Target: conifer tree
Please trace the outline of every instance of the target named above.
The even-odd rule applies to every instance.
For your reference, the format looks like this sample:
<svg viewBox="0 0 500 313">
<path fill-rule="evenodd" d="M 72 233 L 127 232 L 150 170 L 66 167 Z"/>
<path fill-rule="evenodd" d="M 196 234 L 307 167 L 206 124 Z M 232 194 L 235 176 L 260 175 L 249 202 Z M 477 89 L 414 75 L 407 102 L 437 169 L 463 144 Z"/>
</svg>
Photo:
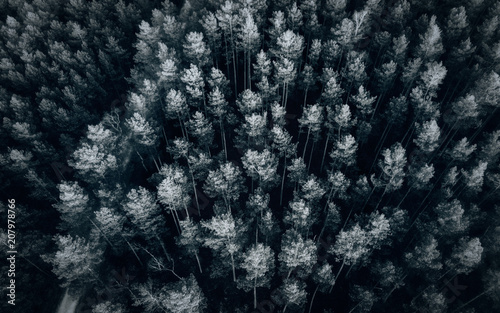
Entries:
<svg viewBox="0 0 500 313">
<path fill-rule="evenodd" d="M 269 286 L 271 275 L 274 270 L 274 254 L 270 247 L 266 246 L 261 243 L 255 243 L 247 252 L 243 254 L 243 260 L 240 266 L 248 273 L 245 277 L 245 283 L 252 287 L 253 284 L 254 302 L 254 309 L 257 309 L 257 297 L 256 288 L 259 287 Z"/>
<path fill-rule="evenodd" d="M 317 258 L 316 251 L 316 246 L 312 240 L 303 238 L 298 232 L 292 229 L 288 229 L 282 237 L 281 250 L 278 256 L 280 263 L 280 269 L 283 273 L 287 273 L 287 278 L 289 278 L 294 270 L 297 270 L 297 275 L 300 277 L 305 277 L 312 272 L 312 268 L 315 263 Z"/>
<path fill-rule="evenodd" d="M 204 191 L 211 197 L 221 197 L 224 201 L 226 207 L 230 212 L 231 204 L 240 198 L 240 194 L 243 190 L 243 180 L 241 170 L 230 162 L 220 164 L 218 169 L 214 171 L 210 171 L 203 187 Z"/>
<path fill-rule="evenodd" d="M 57 252 L 53 255 L 46 255 L 42 258 L 53 265 L 52 271 L 62 280 L 61 287 L 73 287 L 78 288 L 86 284 L 96 282 L 98 278 L 97 266 L 102 262 L 102 251 L 97 243 L 91 241 L 78 236 L 64 235 L 57 235 L 53 238 L 57 246 Z"/>
<path fill-rule="evenodd" d="M 218 216 L 214 216 L 210 221 L 202 221 L 201 225 L 211 232 L 204 240 L 204 245 L 226 256 L 229 255 L 231 259 L 232 273 L 233 281 L 236 282 L 236 264 L 234 258 L 235 255 L 241 251 L 242 247 L 241 237 L 244 231 L 242 221 L 238 219 L 234 219 L 231 213 L 225 213 Z"/>
</svg>

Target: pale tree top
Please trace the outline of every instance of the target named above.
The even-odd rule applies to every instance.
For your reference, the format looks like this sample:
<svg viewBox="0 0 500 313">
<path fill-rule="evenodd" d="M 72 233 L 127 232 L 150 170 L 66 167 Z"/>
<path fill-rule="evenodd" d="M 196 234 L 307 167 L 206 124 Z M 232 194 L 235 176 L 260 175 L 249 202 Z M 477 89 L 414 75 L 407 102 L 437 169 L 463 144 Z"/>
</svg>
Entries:
<svg viewBox="0 0 500 313">
<path fill-rule="evenodd" d="M 480 238 L 460 238 L 459 242 L 454 246 L 450 259 L 446 261 L 446 265 L 451 268 L 455 269 L 459 273 L 468 274 L 474 270 L 478 266 L 482 260 L 483 248 L 479 239 Z"/>
</svg>

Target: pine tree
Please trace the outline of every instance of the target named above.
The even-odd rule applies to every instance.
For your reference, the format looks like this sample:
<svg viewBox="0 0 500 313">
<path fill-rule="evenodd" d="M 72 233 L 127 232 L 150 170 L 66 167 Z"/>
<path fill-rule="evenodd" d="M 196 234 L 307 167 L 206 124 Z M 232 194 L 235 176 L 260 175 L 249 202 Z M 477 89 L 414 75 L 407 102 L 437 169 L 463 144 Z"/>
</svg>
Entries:
<svg viewBox="0 0 500 313">
<path fill-rule="evenodd" d="M 185 38 L 185 42 L 183 45 L 183 51 L 186 58 L 188 62 L 194 64 L 200 68 L 207 66 L 210 60 L 211 51 L 206 45 L 204 41 L 204 37 L 202 33 L 196 32 L 189 32 Z"/>
<path fill-rule="evenodd" d="M 229 63 L 232 62 L 233 63 L 233 67 L 234 89 L 236 95 L 237 93 L 237 72 L 236 70 L 238 61 L 236 54 L 236 28 L 238 23 L 237 21 L 238 17 L 237 12 L 238 8 L 237 4 L 231 1 L 225 1 L 216 12 L 215 14 L 218 21 L 219 25 L 223 32 L 225 45 L 225 54 L 227 65 L 228 77 L 229 75 Z"/>
<path fill-rule="evenodd" d="M 226 159 L 227 159 L 227 149 L 226 142 L 225 129 L 224 125 L 226 120 L 226 118 L 228 111 L 228 104 L 226 100 L 218 87 L 217 87 L 209 94 L 208 109 L 211 114 L 215 116 L 218 121 L 219 127 L 221 134 L 222 147 L 223 147 Z"/>
<path fill-rule="evenodd" d="M 287 224 L 293 225 L 293 230 L 299 233 L 303 234 L 307 232 L 310 228 L 314 222 L 314 219 L 312 209 L 309 203 L 308 203 L 303 199 L 295 199 L 289 203 L 290 210 L 286 212 L 283 220 Z"/>
<path fill-rule="evenodd" d="M 243 254 L 243 259 L 241 266 L 247 273 L 245 280 L 245 286 L 253 286 L 254 296 L 254 309 L 257 309 L 257 297 L 256 288 L 259 287 L 269 286 L 271 277 L 274 270 L 274 254 L 270 247 L 266 246 L 261 243 L 255 243 L 247 252 Z"/>
<path fill-rule="evenodd" d="M 65 288 L 68 287 L 78 288 L 97 281 L 98 277 L 97 267 L 102 261 L 102 254 L 103 252 L 95 242 L 88 241 L 78 236 L 64 235 L 57 235 L 53 238 L 57 246 L 57 252 L 53 255 L 46 255 L 42 257 L 46 262 L 51 263 L 53 267 L 52 271 L 56 274 L 61 281 L 61 287 Z"/>
<path fill-rule="evenodd" d="M 196 279 L 193 274 L 190 274 L 189 278 L 184 278 L 180 281 L 168 284 L 161 289 L 161 293 L 165 295 L 161 302 L 163 307 L 170 312 L 180 313 L 199 312 L 203 312 L 207 306 L 207 300 L 204 295 L 202 290 L 199 286 Z"/>
<path fill-rule="evenodd" d="M 382 154 L 384 158 L 384 161 L 379 160 L 379 166 L 382 171 L 381 176 L 382 182 L 385 186 L 384 193 L 388 191 L 390 192 L 398 189 L 402 187 L 403 182 L 406 175 L 404 169 L 406 162 L 405 150 L 400 143 L 396 143 L 389 148 L 384 150 Z"/>
<path fill-rule="evenodd" d="M 207 37 L 215 62 L 216 67 L 218 67 L 218 58 L 220 54 L 221 36 L 217 19 L 214 13 L 210 11 L 207 11 L 200 20 L 200 23 L 203 28 L 206 37 Z"/>
<path fill-rule="evenodd" d="M 243 189 L 243 180 L 241 170 L 230 162 L 220 164 L 219 169 L 214 171 L 210 171 L 203 187 L 204 191 L 211 197 L 221 197 L 224 201 L 224 202 L 229 212 L 231 203 L 238 200 Z"/>
<path fill-rule="evenodd" d="M 439 143 L 440 131 L 439 127 L 437 124 L 436 120 L 430 120 L 432 121 L 424 122 L 421 126 L 417 123 L 418 134 L 416 139 L 414 139 L 414 143 L 425 153 L 428 154 L 432 153 L 435 149 L 439 147 Z"/>
<path fill-rule="evenodd" d="M 148 240 L 155 238 L 161 242 L 160 235 L 165 229 L 165 221 L 162 217 L 160 208 L 156 202 L 155 198 L 152 192 L 149 191 L 143 187 L 139 187 L 138 189 L 132 189 L 128 192 L 124 201 L 122 207 L 131 220 L 132 224 L 139 229 L 143 237 Z"/>
<path fill-rule="evenodd" d="M 247 172 L 248 175 L 254 180 L 258 181 L 260 187 L 266 190 L 272 186 L 277 182 L 277 176 L 276 171 L 278 163 L 273 154 L 269 150 L 265 149 L 261 152 L 249 149 L 245 153 L 242 159 L 243 166 Z"/>
<path fill-rule="evenodd" d="M 323 107 L 317 104 L 304 107 L 304 111 L 302 117 L 298 119 L 301 128 L 307 128 L 307 134 L 306 141 L 304 146 L 302 158 L 305 159 L 305 154 L 309 140 L 310 134 L 312 133 L 314 137 L 318 137 L 319 133 L 321 129 L 321 125 L 323 121 Z M 314 150 L 314 147 L 311 149 Z"/>
<path fill-rule="evenodd" d="M 479 193 L 482 189 L 482 187 L 484 179 L 484 175 L 487 168 L 488 164 L 487 162 L 480 161 L 477 166 L 471 169 L 470 171 L 471 172 L 462 170 L 462 174 L 465 176 L 466 182 L 466 187 L 470 193 L 475 194 Z"/>
<path fill-rule="evenodd" d="M 237 44 L 244 52 L 244 89 L 251 89 L 251 57 L 260 46 L 260 36 L 253 16 L 247 8 L 244 8 L 240 11 L 240 15 L 243 20 L 240 25 L 240 28 L 237 35 L 239 40 Z"/>
<path fill-rule="evenodd" d="M 205 110 L 206 112 L 205 95 L 204 87 L 205 89 L 205 84 L 202 71 L 194 64 L 191 63 L 189 69 L 184 69 L 181 75 L 180 79 L 185 85 L 186 91 L 192 100 L 194 100 L 196 106 L 198 106 L 195 101 L 202 101 Z"/>
<path fill-rule="evenodd" d="M 427 271 L 438 270 L 442 268 L 441 257 L 441 252 L 437 249 L 438 245 L 437 240 L 430 235 L 426 235 L 415 248 L 412 252 L 404 254 L 410 268 L 415 268 L 421 271 Z"/>
<path fill-rule="evenodd" d="M 347 134 L 339 140 L 335 142 L 334 147 L 329 155 L 332 159 L 332 166 L 333 170 L 354 165 L 356 162 L 356 153 L 358 145 L 355 139 L 351 134 Z"/>
<path fill-rule="evenodd" d="M 234 219 L 230 213 L 225 213 L 218 216 L 214 216 L 211 220 L 201 222 L 202 226 L 211 232 L 204 240 L 204 245 L 220 253 L 230 256 L 232 269 L 233 281 L 236 282 L 236 264 L 234 260 L 234 255 L 240 252 L 242 248 L 241 235 L 242 237 L 244 231 L 242 221 L 238 219 Z"/>
<path fill-rule="evenodd" d="M 292 278 L 287 278 L 283 283 L 281 288 L 281 292 L 285 305 L 282 312 L 285 312 L 287 307 L 291 304 L 295 307 L 301 308 L 306 302 L 307 297 L 307 293 L 305 290 L 305 283 L 299 280 Z"/>
<path fill-rule="evenodd" d="M 443 45 L 442 44 L 441 31 L 439 27 L 436 23 L 436 17 L 434 14 L 430 19 L 426 33 L 419 35 L 420 43 L 416 51 L 416 56 L 424 60 L 430 60 L 430 61 L 438 59 L 444 51 Z"/>
<path fill-rule="evenodd" d="M 288 229 L 282 237 L 281 250 L 278 256 L 280 263 L 280 269 L 283 273 L 287 273 L 287 278 L 289 278 L 293 271 L 296 270 L 299 277 L 305 277 L 311 273 L 313 266 L 316 262 L 317 257 L 316 252 L 316 246 L 312 240 L 303 238 L 298 232 L 292 229 Z"/>
<path fill-rule="evenodd" d="M 170 165 L 162 167 L 160 174 L 164 177 L 158 187 L 158 198 L 159 202 L 166 206 L 171 212 L 184 209 L 189 218 L 189 213 L 187 207 L 191 199 L 187 191 L 189 189 L 188 184 L 188 179 L 183 171 L 179 167 Z"/>
<path fill-rule="evenodd" d="M 61 214 L 60 218 L 62 221 L 60 228 L 65 230 L 82 231 L 78 229 L 86 225 L 86 220 L 82 217 L 89 214 L 90 206 L 90 202 L 89 197 L 82 187 L 80 186 L 78 182 L 63 182 L 57 186 L 60 194 L 59 195 L 60 202 L 53 205 Z"/>
<path fill-rule="evenodd" d="M 480 263 L 482 259 L 483 248 L 479 239 L 480 238 L 460 238 L 459 242 L 453 247 L 453 251 L 450 258 L 445 263 L 448 267 L 453 269 L 459 274 L 468 274 L 474 270 Z"/>
<path fill-rule="evenodd" d="M 189 132 L 191 136 L 195 137 L 197 140 L 199 145 L 204 147 L 210 155 L 210 148 L 213 142 L 214 138 L 214 130 L 211 122 L 207 120 L 205 116 L 200 112 L 198 111 L 193 114 L 191 118 L 187 123 L 188 132 Z"/>
</svg>

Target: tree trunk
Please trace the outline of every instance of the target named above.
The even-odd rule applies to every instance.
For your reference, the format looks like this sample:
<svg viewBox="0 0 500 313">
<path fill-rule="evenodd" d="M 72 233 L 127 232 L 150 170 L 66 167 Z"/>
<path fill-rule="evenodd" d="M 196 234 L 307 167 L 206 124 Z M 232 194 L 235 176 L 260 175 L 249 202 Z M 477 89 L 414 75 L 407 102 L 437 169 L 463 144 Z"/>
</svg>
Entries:
<svg viewBox="0 0 500 313">
<path fill-rule="evenodd" d="M 309 139 L 310 133 L 310 128 L 308 128 L 308 132 L 307 134 L 305 146 L 304 146 L 302 159 L 305 161 L 305 154 Z"/>
<path fill-rule="evenodd" d="M 329 293 L 331 293 L 335 284 L 338 279 L 339 275 L 341 272 L 345 264 L 345 257 L 340 268 L 337 274 L 334 278 L 334 280 L 329 291 Z"/>
<path fill-rule="evenodd" d="M 199 268 L 201 274 L 202 272 L 202 270 L 200 262 L 199 257 L 196 251 L 194 252 Z"/>
<path fill-rule="evenodd" d="M 328 144 L 329 142 L 330 132 L 328 132 L 325 144 L 324 151 L 323 153 L 322 160 L 320 168 L 320 174 L 322 171 L 322 167 L 323 169 L 324 162 L 326 155 Z"/>
<path fill-rule="evenodd" d="M 284 186 L 286 170 L 286 156 L 284 157 L 283 172 L 281 185 L 280 200 L 280 206 L 282 205 L 282 201 Z"/>
<path fill-rule="evenodd" d="M 257 301 L 256 286 L 256 279 L 257 279 L 255 276 L 254 281 L 254 289 L 253 287 L 254 291 L 254 309 L 258 308 L 257 307 Z"/>
<path fill-rule="evenodd" d="M 230 256 L 231 254 L 232 269 L 233 277 L 233 281 L 236 282 L 235 267 L 233 254 L 231 252 Z"/>
<path fill-rule="evenodd" d="M 315 141 L 313 140 L 312 148 L 311 148 L 309 161 L 308 164 L 308 171 L 309 173 L 312 158 L 315 144 Z"/>
<path fill-rule="evenodd" d="M 319 288 L 319 285 L 318 285 L 315 290 L 313 294 L 309 308 L 309 313 L 311 313 L 312 308 L 315 296 Z"/>
</svg>

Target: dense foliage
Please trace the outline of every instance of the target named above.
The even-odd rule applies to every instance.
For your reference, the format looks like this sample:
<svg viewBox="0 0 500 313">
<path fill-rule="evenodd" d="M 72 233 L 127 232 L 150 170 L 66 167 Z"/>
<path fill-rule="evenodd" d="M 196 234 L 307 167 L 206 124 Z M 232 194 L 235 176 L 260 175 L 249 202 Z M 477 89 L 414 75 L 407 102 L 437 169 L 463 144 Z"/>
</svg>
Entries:
<svg viewBox="0 0 500 313">
<path fill-rule="evenodd" d="M 0 141 L 1 216 L 7 215 L 7 199 L 17 199 L 17 312 L 54 312 L 65 289 L 78 300 L 77 312 L 102 313 L 151 312 L 484 312 L 500 309 L 500 191 L 500 111 L 500 0 L 357 0 L 303 0 L 168 1 L 0 0 Z M 6 313 L 12 309 L 5 299 L 0 306 Z M 2 242 L 6 241 L 6 222 L 2 224 Z M 8 263 L 2 262 L 2 273 L 7 273 Z"/>
</svg>

